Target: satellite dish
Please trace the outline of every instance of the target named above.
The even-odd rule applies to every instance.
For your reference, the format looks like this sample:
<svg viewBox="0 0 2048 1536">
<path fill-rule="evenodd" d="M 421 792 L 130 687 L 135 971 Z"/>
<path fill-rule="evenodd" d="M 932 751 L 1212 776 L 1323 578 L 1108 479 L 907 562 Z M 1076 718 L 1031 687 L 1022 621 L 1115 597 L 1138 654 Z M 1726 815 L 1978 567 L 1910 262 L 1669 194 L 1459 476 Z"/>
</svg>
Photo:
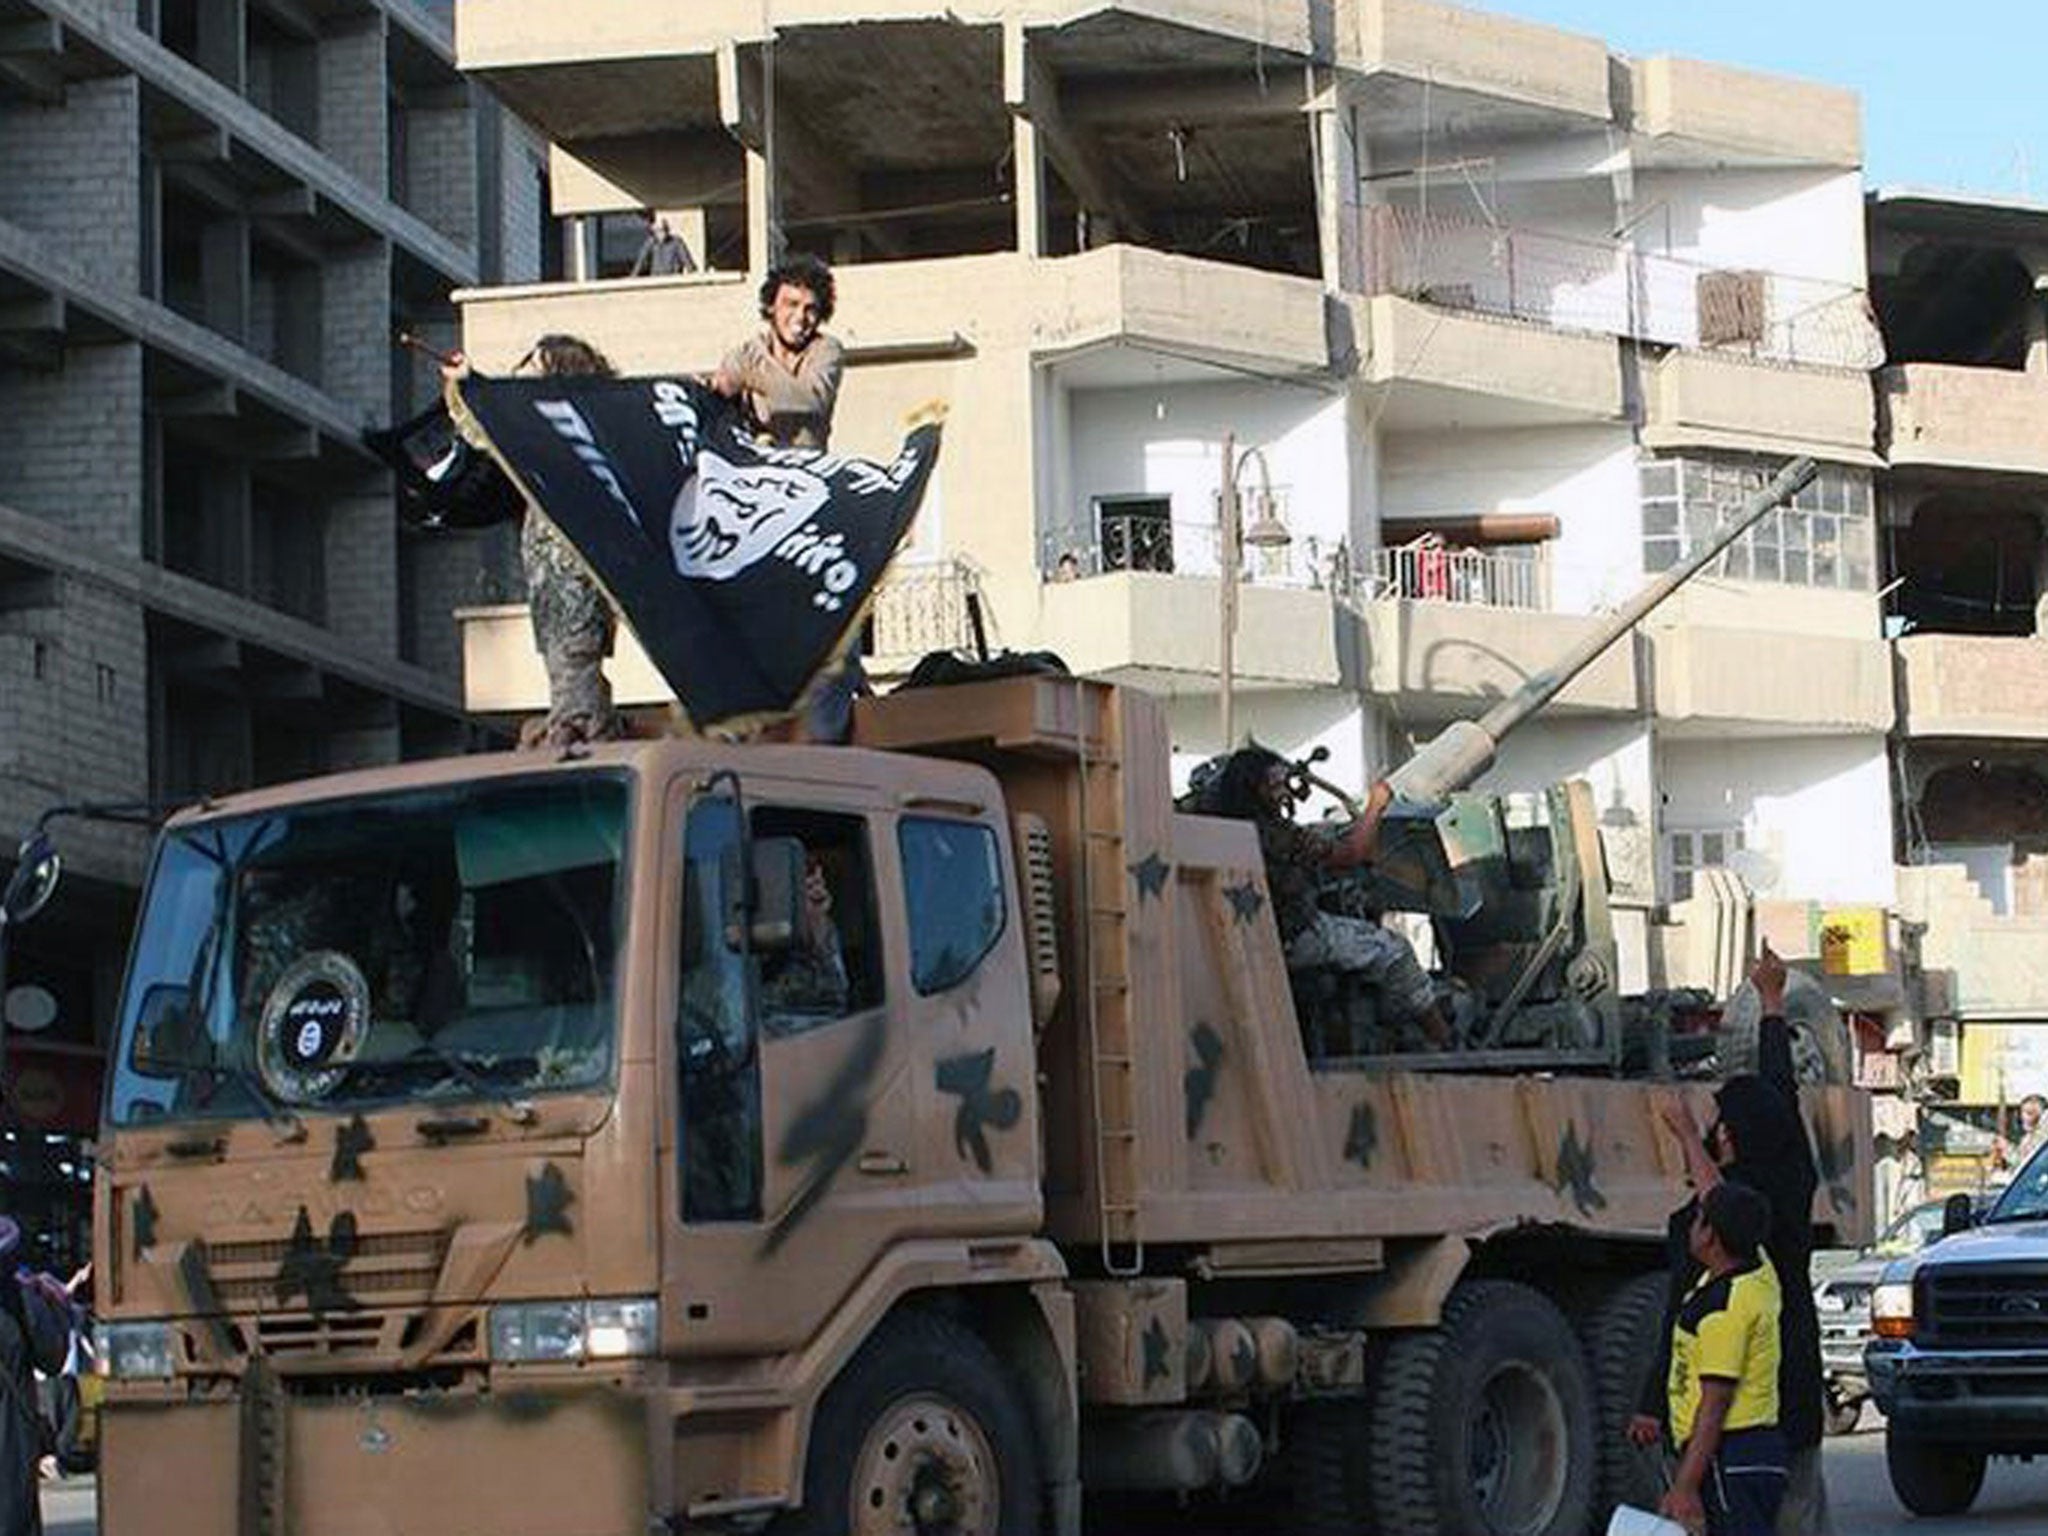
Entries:
<svg viewBox="0 0 2048 1536">
<path fill-rule="evenodd" d="M 25 984 L 7 990 L 2 1009 L 7 1028 L 27 1033 L 36 1033 L 48 1028 L 57 1021 L 60 1012 L 57 998 L 48 989 L 32 984 Z"/>
</svg>

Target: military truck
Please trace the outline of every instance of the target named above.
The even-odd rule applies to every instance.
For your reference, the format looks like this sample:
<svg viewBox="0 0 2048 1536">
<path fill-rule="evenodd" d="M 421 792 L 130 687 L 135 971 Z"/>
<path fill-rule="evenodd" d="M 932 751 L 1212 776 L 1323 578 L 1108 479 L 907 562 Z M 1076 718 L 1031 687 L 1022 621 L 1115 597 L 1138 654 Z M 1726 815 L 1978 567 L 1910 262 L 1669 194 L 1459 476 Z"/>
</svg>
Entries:
<svg viewBox="0 0 2048 1536">
<path fill-rule="evenodd" d="M 107 1394 L 100 1496 L 104 1536 L 755 1532 L 1078 1533 L 1085 1495 L 1257 1500 L 1276 1530 L 1577 1536 L 1616 1498 L 1655 1499 L 1620 1432 L 1655 1350 L 1665 1216 L 1684 1196 L 1682 1155 L 1654 1114 L 1655 1083 L 1623 1074 L 1598 1001 L 1604 880 L 1568 791 L 1544 847 L 1440 797 L 1488 754 L 1465 732 L 1454 771 L 1409 774 L 1397 864 L 1468 914 L 1458 887 L 1528 896 L 1458 956 L 1497 1013 L 1547 999 L 1568 1028 L 1512 1048 L 1540 1054 L 1420 1062 L 1320 1049 L 1298 1019 L 1252 827 L 1174 809 L 1163 710 L 1142 692 L 1039 674 L 865 700 L 854 747 L 745 746 L 679 738 L 411 765 L 230 796 L 183 812 L 160 835 L 120 1008 L 94 1199 Z M 1828 1244 L 1867 1240 L 1870 1136 L 1860 1095 L 1823 1085 L 1805 1099 L 1826 1176 L 1813 1214 Z"/>
</svg>

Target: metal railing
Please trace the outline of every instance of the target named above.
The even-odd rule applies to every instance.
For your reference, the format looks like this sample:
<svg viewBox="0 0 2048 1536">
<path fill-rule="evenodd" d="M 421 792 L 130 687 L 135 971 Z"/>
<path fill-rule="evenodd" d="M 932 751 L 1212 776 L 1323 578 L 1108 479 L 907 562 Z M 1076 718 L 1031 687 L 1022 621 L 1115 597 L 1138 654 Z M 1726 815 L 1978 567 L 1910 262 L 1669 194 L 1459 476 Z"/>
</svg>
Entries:
<svg viewBox="0 0 2048 1536">
<path fill-rule="evenodd" d="M 872 654 L 883 657 L 919 657 L 936 650 L 970 650 L 975 643 L 967 598 L 981 589 L 978 570 L 963 561 L 947 559 L 926 563 L 904 563 L 894 568 L 881 585 L 869 613 L 873 632 Z"/>
<path fill-rule="evenodd" d="M 1423 540 L 1408 544 L 1371 550 L 1368 559 L 1369 582 L 1363 594 L 1367 600 L 1396 600 L 1450 603 L 1529 611 L 1550 610 L 1548 562 L 1540 555 L 1513 556 L 1497 550 L 1454 548 Z"/>
<path fill-rule="evenodd" d="M 1359 290 L 1368 296 L 1399 295 L 1447 308 L 1683 348 L 1709 350 L 1790 363 L 1867 370 L 1883 363 L 1883 343 L 1864 291 L 1851 285 L 1750 269 L 1719 269 L 1683 258 L 1644 253 L 1629 245 L 1496 225 L 1387 205 L 1359 208 Z"/>
<path fill-rule="evenodd" d="M 1246 548 L 1242 584 L 1328 591 L 1337 600 L 1355 604 L 1383 601 L 1439 602 L 1529 611 L 1552 610 L 1552 563 L 1546 550 L 1459 549 L 1428 538 L 1353 554 L 1347 541 L 1300 535 L 1283 548 Z M 1214 579 L 1219 574 L 1218 531 L 1213 524 L 1154 519 L 1134 537 L 1124 532 L 1128 525 L 1110 524 L 1105 539 L 1092 545 L 1045 539 L 1041 554 L 1041 577 L 1048 582 L 1072 581 L 1131 569 Z"/>
</svg>

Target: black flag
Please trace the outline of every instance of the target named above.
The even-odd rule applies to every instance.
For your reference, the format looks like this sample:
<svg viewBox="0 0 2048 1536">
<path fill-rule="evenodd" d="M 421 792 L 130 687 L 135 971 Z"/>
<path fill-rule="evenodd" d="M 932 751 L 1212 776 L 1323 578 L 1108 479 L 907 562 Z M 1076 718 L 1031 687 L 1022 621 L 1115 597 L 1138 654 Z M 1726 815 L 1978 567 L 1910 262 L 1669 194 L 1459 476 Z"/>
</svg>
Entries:
<svg viewBox="0 0 2048 1536">
<path fill-rule="evenodd" d="M 915 428 L 893 464 L 884 465 L 818 451 L 761 446 L 742 433 L 737 407 L 693 380 L 559 377 L 462 380 L 458 400 L 509 475 L 576 548 L 698 728 L 787 715 L 843 650 L 921 501 L 940 446 L 936 423 Z"/>
</svg>

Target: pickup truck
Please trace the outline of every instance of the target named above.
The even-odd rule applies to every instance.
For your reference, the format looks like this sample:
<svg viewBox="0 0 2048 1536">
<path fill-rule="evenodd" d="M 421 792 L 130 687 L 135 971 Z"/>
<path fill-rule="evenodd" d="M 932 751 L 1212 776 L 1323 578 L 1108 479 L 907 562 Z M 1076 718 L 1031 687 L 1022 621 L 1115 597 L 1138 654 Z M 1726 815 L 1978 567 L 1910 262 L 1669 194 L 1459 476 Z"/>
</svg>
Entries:
<svg viewBox="0 0 2048 1536">
<path fill-rule="evenodd" d="M 1856 1428 L 1869 1393 L 1864 1363 L 1865 1350 L 1871 1336 L 1870 1294 L 1892 1261 L 1918 1253 L 1943 1236 L 1945 1201 L 1937 1199 L 1918 1203 L 1897 1215 L 1872 1247 L 1860 1250 L 1835 1250 L 1816 1253 L 1813 1260 L 1815 1305 L 1819 1323 L 1825 1386 L 1825 1424 L 1829 1434 L 1848 1434 Z"/>
<path fill-rule="evenodd" d="M 2030 1159 L 1979 1220 L 1968 1194 L 1952 1195 L 1944 1212 L 1944 1239 L 1887 1266 L 1870 1297 L 1873 1333 L 1864 1358 L 1871 1393 L 1887 1420 L 1887 1467 L 1895 1493 L 1905 1508 L 1922 1517 L 1957 1514 L 1969 1509 L 1981 1488 L 1988 1457 L 2048 1455 L 2048 1147 Z"/>
</svg>

